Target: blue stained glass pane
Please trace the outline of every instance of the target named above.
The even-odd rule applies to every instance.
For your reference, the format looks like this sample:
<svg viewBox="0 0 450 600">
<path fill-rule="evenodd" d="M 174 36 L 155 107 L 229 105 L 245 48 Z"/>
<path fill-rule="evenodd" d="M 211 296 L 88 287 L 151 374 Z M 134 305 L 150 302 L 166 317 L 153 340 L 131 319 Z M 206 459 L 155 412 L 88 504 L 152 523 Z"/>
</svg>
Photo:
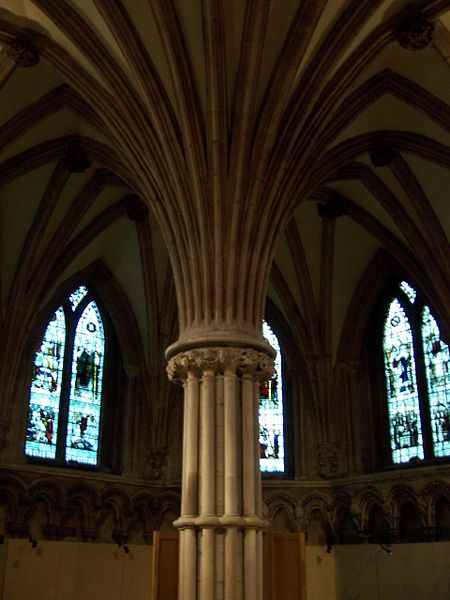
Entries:
<svg viewBox="0 0 450 600">
<path fill-rule="evenodd" d="M 410 301 L 410 302 L 414 304 L 416 297 L 417 294 L 415 289 L 410 286 L 406 281 L 402 281 L 399 286 L 406 295 Z"/>
<path fill-rule="evenodd" d="M 398 300 L 394 299 L 390 305 L 384 328 L 384 339 L 383 344 L 386 381 L 387 389 L 392 457 L 394 463 L 403 463 L 418 458 L 423 459 L 424 455 L 417 387 L 416 371 L 412 335 L 410 325 L 405 313 Z"/>
<path fill-rule="evenodd" d="M 284 461 L 283 411 L 282 385 L 281 352 L 279 343 L 277 338 L 267 323 L 263 320 L 263 334 L 270 344 L 277 352 L 275 360 L 275 374 L 271 379 L 263 382 L 260 387 L 259 398 L 259 432 L 260 454 L 260 467 L 262 472 L 284 472 L 285 468 Z"/>
<path fill-rule="evenodd" d="M 96 465 L 98 452 L 104 355 L 104 333 L 102 320 L 99 311 L 95 302 L 90 302 L 83 312 L 78 322 L 75 335 L 73 360 L 71 374 L 71 383 L 66 450 L 66 460 L 86 464 Z"/>
<path fill-rule="evenodd" d="M 422 334 L 430 411 L 434 450 L 434 456 L 450 456 L 450 358 L 449 347 L 440 338 L 440 332 L 436 321 L 430 311 L 429 307 L 425 306 L 422 313 Z"/>
<path fill-rule="evenodd" d="M 61 386 L 64 358 L 64 353 L 66 330 L 64 310 L 61 306 L 54 314 L 52 319 L 48 324 L 41 344 L 35 356 L 30 394 L 28 419 L 26 436 L 25 451 L 26 455 L 49 459 L 54 459 L 56 455 L 56 447 Z"/>
<path fill-rule="evenodd" d="M 88 290 L 85 286 L 81 286 L 69 296 L 69 300 L 71 304 L 72 310 L 75 311 L 77 307 L 83 298 L 87 295 L 88 291 Z"/>
</svg>

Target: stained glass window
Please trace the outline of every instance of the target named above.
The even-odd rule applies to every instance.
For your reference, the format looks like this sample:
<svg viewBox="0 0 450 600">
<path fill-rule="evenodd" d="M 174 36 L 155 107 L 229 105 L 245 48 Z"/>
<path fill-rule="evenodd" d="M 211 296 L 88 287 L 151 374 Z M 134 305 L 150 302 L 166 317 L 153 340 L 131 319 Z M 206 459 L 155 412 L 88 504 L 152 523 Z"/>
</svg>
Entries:
<svg viewBox="0 0 450 600">
<path fill-rule="evenodd" d="M 65 301 L 54 314 L 47 326 L 42 341 L 34 359 L 32 380 L 30 389 L 29 412 L 24 453 L 31 457 L 60 462 L 93 465 L 98 463 L 105 343 L 104 326 L 98 306 L 91 298 L 87 286 L 79 286 Z"/>
<path fill-rule="evenodd" d="M 31 385 L 25 450 L 28 455 L 51 459 L 55 459 L 59 414 L 59 408 L 63 370 L 66 330 L 65 312 L 61 306 L 54 314 L 47 326 L 41 343 L 35 355 Z"/>
<path fill-rule="evenodd" d="M 419 405 L 418 400 L 416 374 L 412 334 L 410 324 L 398 299 L 394 299 L 390 305 L 387 318 L 385 322 L 384 341 L 384 355 L 387 386 L 391 444 L 393 462 L 398 463 L 406 462 L 414 458 L 424 458 Z"/>
<path fill-rule="evenodd" d="M 410 286 L 407 281 L 402 281 L 400 284 L 400 288 L 406 295 L 412 304 L 413 302 L 414 304 L 416 297 L 417 293 L 415 289 Z"/>
<path fill-rule="evenodd" d="M 428 306 L 424 306 L 422 313 L 422 334 L 428 393 L 430 408 L 431 426 L 435 456 L 450 456 L 450 358 L 449 347 L 441 340 L 439 328 Z"/>
<path fill-rule="evenodd" d="M 92 464 L 96 464 L 97 460 L 101 403 L 104 350 L 104 337 L 102 320 L 95 302 L 91 302 L 85 309 L 78 322 L 75 335 L 72 365 L 66 453 L 66 460 Z"/>
<path fill-rule="evenodd" d="M 283 409 L 281 351 L 280 346 L 277 338 L 267 323 L 263 320 L 263 335 L 276 351 L 275 366 L 275 373 L 271 379 L 265 381 L 260 385 L 259 396 L 259 421 L 260 467 L 262 472 L 284 472 L 285 468 L 284 461 Z"/>
<path fill-rule="evenodd" d="M 418 460 L 450 456 L 450 354 L 448 345 L 443 342 L 437 322 L 428 306 L 424 304 L 418 292 L 405 280 L 399 283 L 399 294 L 391 300 L 385 318 L 383 343 L 390 436 L 392 459 L 394 463 L 403 463 Z"/>
<path fill-rule="evenodd" d="M 70 293 L 69 299 L 73 311 L 75 311 L 77 307 L 81 301 L 88 293 L 88 289 L 84 286 L 80 286 L 80 287 L 71 294 Z"/>
</svg>

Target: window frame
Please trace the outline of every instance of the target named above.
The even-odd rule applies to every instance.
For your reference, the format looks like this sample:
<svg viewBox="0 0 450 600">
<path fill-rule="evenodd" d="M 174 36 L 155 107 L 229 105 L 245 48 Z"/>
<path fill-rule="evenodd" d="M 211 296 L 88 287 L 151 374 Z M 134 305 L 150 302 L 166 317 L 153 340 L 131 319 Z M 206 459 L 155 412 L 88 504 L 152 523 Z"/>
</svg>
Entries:
<svg viewBox="0 0 450 600">
<path fill-rule="evenodd" d="M 118 400 L 125 387 L 122 356 L 116 332 L 102 301 L 92 284 L 86 281 L 80 281 L 71 286 L 58 296 L 57 300 L 51 303 L 51 308 L 45 311 L 45 317 L 39 318 L 39 325 L 36 329 L 37 333 L 33 338 L 34 343 L 28 362 L 30 367 L 27 379 L 26 396 L 25 433 L 28 425 L 32 374 L 36 353 L 43 340 L 47 327 L 56 311 L 63 306 L 66 321 L 65 344 L 59 403 L 58 429 L 55 458 L 48 458 L 26 454 L 26 435 L 24 435 L 23 454 L 28 464 L 86 471 L 110 471 L 119 474 L 122 470 L 122 445 L 124 408 Z M 97 461 L 95 465 L 73 461 L 66 461 L 65 456 L 71 385 L 71 375 L 76 329 L 84 310 L 91 302 L 95 302 L 102 321 L 104 337 L 104 354 Z M 89 290 L 73 311 L 68 297 L 82 285 Z"/>
<path fill-rule="evenodd" d="M 418 285 L 409 277 L 399 277 L 391 281 L 386 287 L 381 299 L 376 320 L 377 334 L 377 364 L 374 370 L 380 374 L 377 378 L 380 382 L 379 392 L 382 400 L 381 416 L 377 419 L 379 427 L 375 427 L 375 435 L 378 428 L 382 433 L 381 440 L 375 440 L 382 444 L 381 452 L 383 467 L 390 469 L 399 469 L 435 464 L 450 463 L 450 454 L 446 456 L 438 456 L 434 455 L 431 413 L 422 336 L 422 318 L 424 307 L 428 306 L 432 315 L 439 327 L 441 339 L 445 339 L 442 328 L 433 305 L 423 293 Z M 416 374 L 418 403 L 422 432 L 424 459 L 413 459 L 407 462 L 394 462 L 392 454 L 389 408 L 389 401 L 387 388 L 384 355 L 384 330 L 388 312 L 392 302 L 396 297 L 405 313 L 411 329 Z M 413 304 L 407 295 L 399 286 L 405 280 L 416 292 L 416 297 Z"/>
<path fill-rule="evenodd" d="M 281 367 L 282 375 L 281 380 L 283 404 L 283 427 L 284 449 L 284 471 L 264 471 L 260 469 L 261 478 L 265 480 L 272 479 L 291 479 L 294 475 L 294 441 L 293 437 L 294 427 L 294 423 L 293 404 L 292 400 L 293 392 L 292 377 L 289 370 L 289 349 L 284 342 L 285 341 L 282 317 L 280 318 L 273 314 L 277 312 L 272 306 L 270 312 L 271 313 L 264 315 L 263 320 L 268 324 L 279 343 L 281 354 Z"/>
</svg>

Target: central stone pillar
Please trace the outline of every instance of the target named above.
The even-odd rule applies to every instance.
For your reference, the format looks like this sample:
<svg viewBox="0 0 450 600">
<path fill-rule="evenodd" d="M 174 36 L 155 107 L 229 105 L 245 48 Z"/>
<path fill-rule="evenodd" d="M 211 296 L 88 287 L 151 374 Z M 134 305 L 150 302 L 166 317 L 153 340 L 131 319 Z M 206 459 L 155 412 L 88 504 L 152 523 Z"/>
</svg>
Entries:
<svg viewBox="0 0 450 600">
<path fill-rule="evenodd" d="M 184 387 L 184 429 L 181 516 L 175 523 L 180 532 L 180 555 L 179 600 L 262 600 L 262 534 L 266 524 L 262 518 L 262 506 L 259 458 L 258 391 L 261 380 L 269 378 L 273 372 L 273 350 L 262 341 L 255 347 L 217 346 L 192 348 L 176 353 L 171 346 L 168 351 L 168 371 L 170 379 L 181 382 Z"/>
</svg>

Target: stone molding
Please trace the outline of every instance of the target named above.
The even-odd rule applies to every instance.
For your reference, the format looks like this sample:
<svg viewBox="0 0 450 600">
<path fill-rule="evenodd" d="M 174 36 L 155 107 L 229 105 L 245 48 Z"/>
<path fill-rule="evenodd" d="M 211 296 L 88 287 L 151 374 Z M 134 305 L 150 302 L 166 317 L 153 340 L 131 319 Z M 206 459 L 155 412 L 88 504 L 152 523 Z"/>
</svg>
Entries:
<svg viewBox="0 0 450 600">
<path fill-rule="evenodd" d="M 212 371 L 216 374 L 223 374 L 230 371 L 239 376 L 249 375 L 258 381 L 269 378 L 274 373 L 274 362 L 272 357 L 265 353 L 249 348 L 213 347 L 198 348 L 179 353 L 170 359 L 166 370 L 171 381 L 186 382 L 190 374 L 200 378 L 206 371 Z"/>
<path fill-rule="evenodd" d="M 176 515 L 180 512 L 180 496 L 178 492 L 136 485 L 120 485 L 116 483 L 96 482 L 77 482 L 70 478 L 64 477 L 57 478 L 50 476 L 44 479 L 40 473 L 16 473 L 12 472 L 0 477 L 0 494 L 4 508 L 4 532 L 6 536 L 22 538 L 28 536 L 32 528 L 40 533 L 36 536 L 43 539 L 59 540 L 64 538 L 114 543 L 125 539 L 133 543 L 149 543 L 152 531 L 159 529 L 165 513 L 169 510 Z"/>
<path fill-rule="evenodd" d="M 165 512 L 169 510 L 176 515 L 180 512 L 179 491 L 143 486 L 101 482 L 75 482 L 70 478 L 43 477 L 41 473 L 19 473 L 11 471 L 0 477 L 0 490 L 5 516 L 4 533 L 11 537 L 28 537 L 31 523 L 38 526 L 42 539 L 83 539 L 101 542 L 116 543 L 117 533 L 132 543 L 151 543 L 152 531 L 159 529 Z M 279 511 L 284 511 L 291 531 L 307 531 L 315 512 L 319 512 L 323 529 L 337 540 L 343 540 L 342 520 L 336 518 L 340 510 L 348 510 L 356 524 L 362 541 L 371 542 L 369 523 L 371 510 L 378 505 L 390 528 L 388 532 L 391 542 L 402 541 L 398 530 L 399 516 L 404 502 L 410 502 L 416 507 L 422 523 L 424 539 L 431 542 L 437 537 L 436 504 L 443 499 L 450 503 L 450 483 L 444 478 L 424 478 L 413 486 L 376 482 L 363 486 L 356 484 L 343 488 L 329 484 L 320 492 L 301 484 L 287 492 L 280 483 L 280 489 L 271 487 L 266 490 L 265 506 L 269 520 Z M 187 515 L 175 522 L 182 528 L 211 528 L 264 529 L 269 522 L 256 516 L 224 515 Z"/>
<path fill-rule="evenodd" d="M 174 522 L 174 526 L 180 529 L 214 529 L 218 530 L 226 528 L 248 529 L 265 530 L 269 524 L 267 521 L 257 516 L 220 515 L 222 516 L 210 515 L 201 515 L 199 516 L 185 516 L 181 517 Z"/>
<path fill-rule="evenodd" d="M 440 539 L 436 511 L 436 504 L 444 498 L 450 505 L 450 484 L 443 478 L 429 480 L 426 476 L 422 481 L 413 486 L 393 484 L 386 482 L 378 482 L 362 487 L 356 484 L 347 488 L 337 487 L 331 484 L 321 492 L 290 488 L 289 495 L 281 489 L 275 491 L 271 487 L 270 495 L 265 498 L 265 504 L 271 517 L 278 511 L 284 512 L 290 531 L 307 531 L 312 523 L 314 513 L 320 514 L 320 522 L 325 538 L 333 542 L 338 539 L 340 543 L 349 543 L 345 538 L 346 534 L 345 527 L 349 518 L 353 521 L 359 542 L 380 543 L 380 532 L 371 531 L 370 516 L 373 509 L 377 506 L 384 517 L 387 528 L 384 533 L 390 544 L 409 540 L 402 538 L 402 532 L 399 527 L 402 508 L 405 502 L 410 503 L 416 508 L 418 517 L 417 523 L 420 539 L 415 541 L 434 541 Z M 357 543 L 354 539 L 350 543 Z"/>
</svg>

